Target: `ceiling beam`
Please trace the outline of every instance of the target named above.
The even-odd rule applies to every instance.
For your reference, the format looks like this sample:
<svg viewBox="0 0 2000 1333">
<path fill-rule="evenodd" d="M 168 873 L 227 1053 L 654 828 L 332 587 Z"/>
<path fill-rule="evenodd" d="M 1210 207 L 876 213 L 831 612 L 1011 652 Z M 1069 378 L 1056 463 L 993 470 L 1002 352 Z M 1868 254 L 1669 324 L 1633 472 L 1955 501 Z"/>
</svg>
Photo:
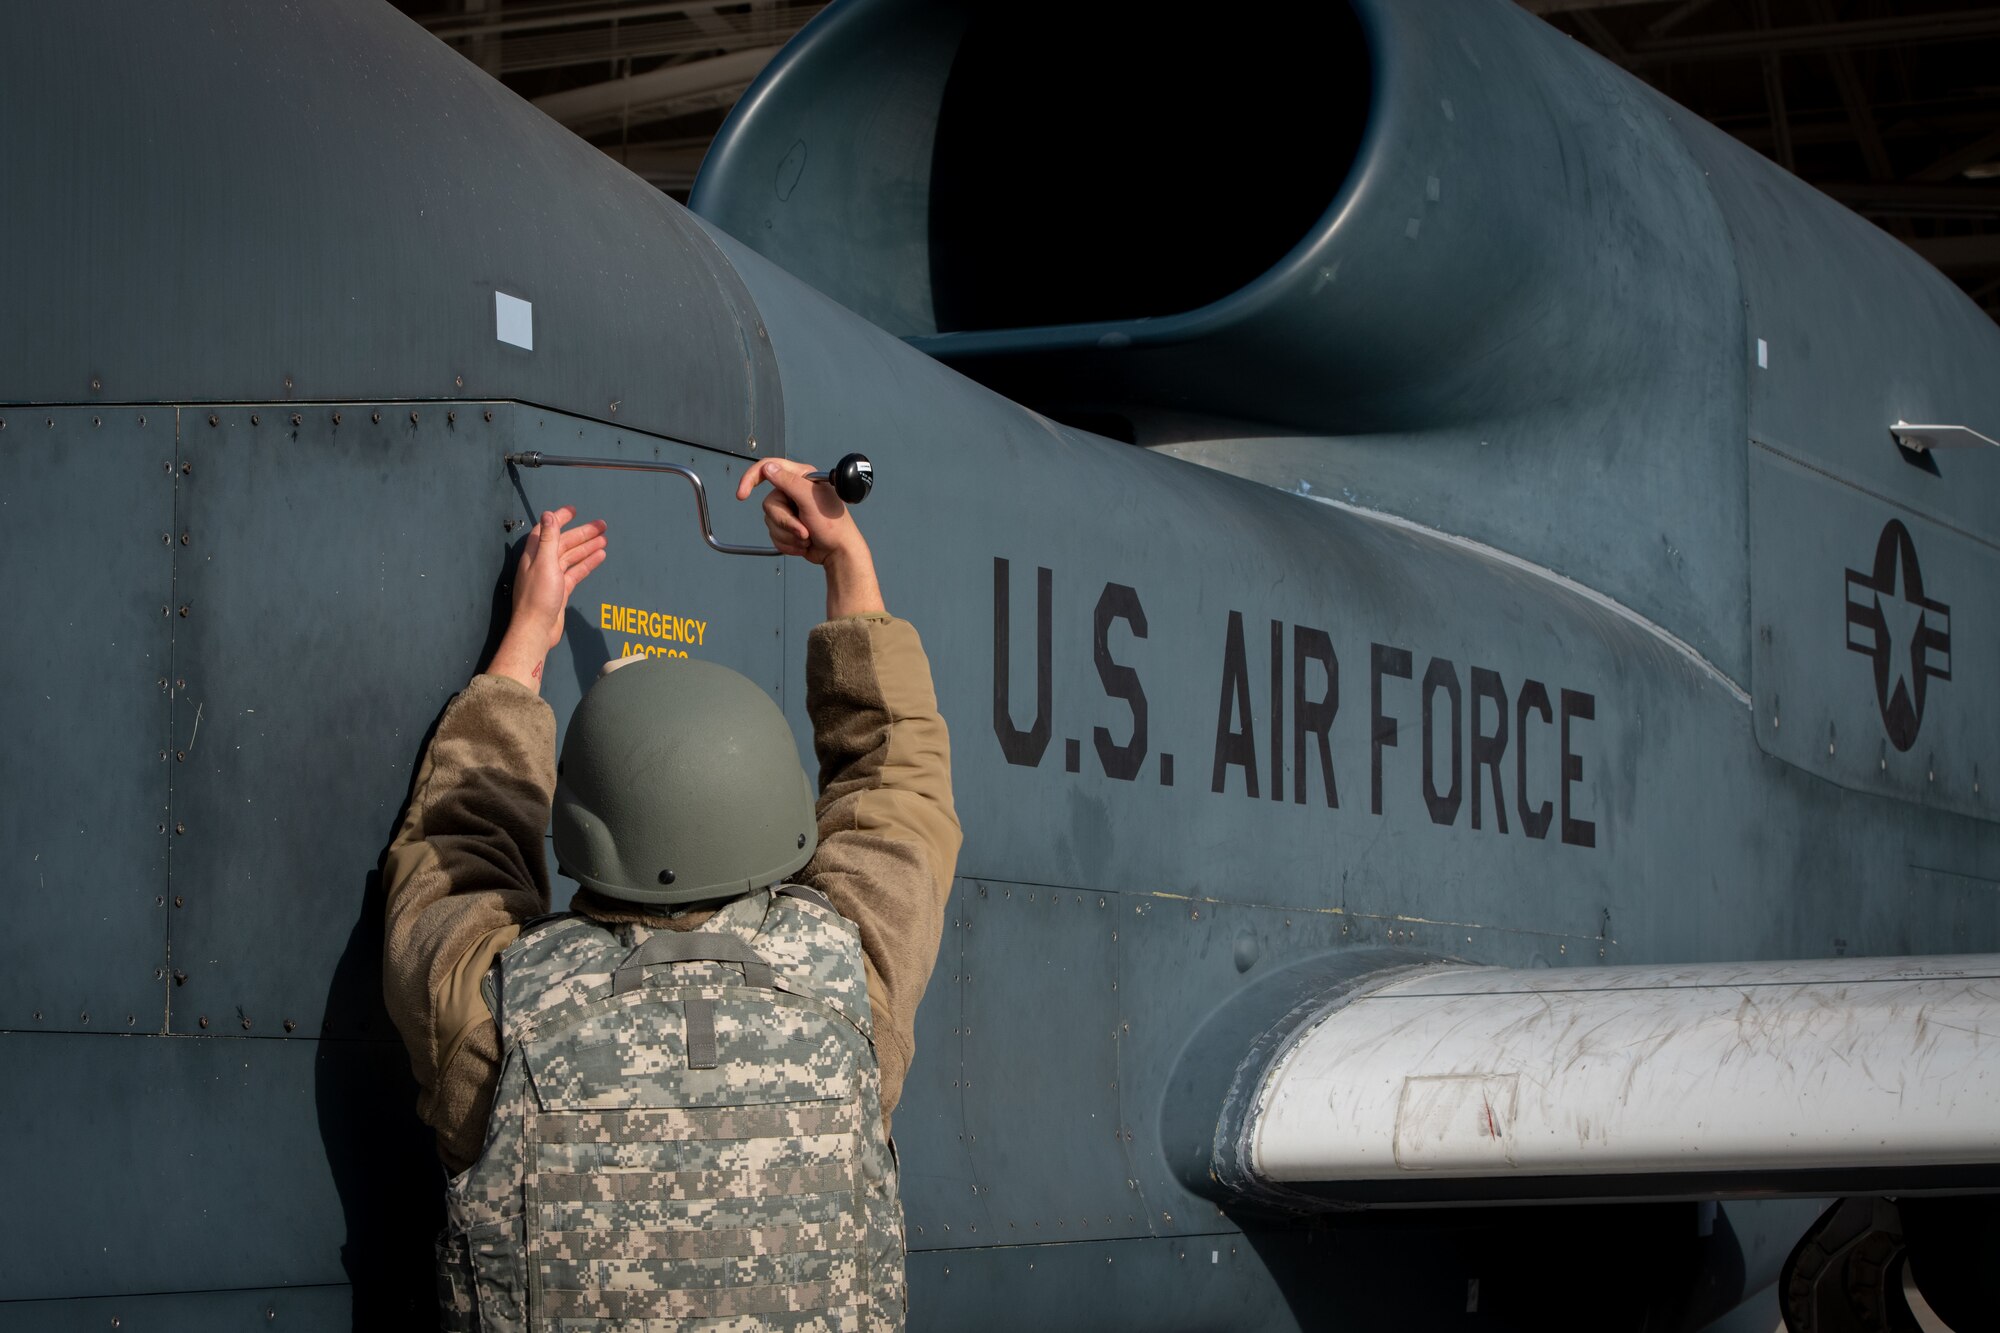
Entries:
<svg viewBox="0 0 2000 1333">
<path fill-rule="evenodd" d="M 507 73 L 673 55 L 694 55 L 729 52 L 755 46 L 782 45 L 817 11 L 806 7 L 744 17 L 739 23 L 714 13 L 697 20 L 694 16 L 517 37 L 498 43 L 502 73 Z"/>
<path fill-rule="evenodd" d="M 1648 23 L 1646 27 L 1647 36 L 1660 37 L 1710 6 L 1716 0 L 1685 0 L 1673 9 Z"/>
<path fill-rule="evenodd" d="M 1556 13 L 1563 13 L 1620 7 L 1643 3 L 1651 3 L 1655 0 L 1517 0 L 1521 7 L 1531 13 L 1544 16 Z"/>
<path fill-rule="evenodd" d="M 1979 165 L 2000 157 L 2000 129 L 1995 129 L 1929 164 L 1912 175 L 1910 179 L 1918 181 L 1946 181 L 1962 174 L 1967 168 Z"/>
<path fill-rule="evenodd" d="M 1770 50 L 1761 54 L 1760 59 L 1763 84 L 1774 144 L 1773 159 L 1787 171 L 1796 174 L 1796 160 L 1789 117 L 1784 95 L 1780 51 Z M 1769 0 L 1753 0 L 1753 15 L 1758 28 L 1766 31 L 1770 30 Z"/>
<path fill-rule="evenodd" d="M 2000 269 L 2000 233 L 1981 235 L 1923 238 L 1912 238 L 1904 241 L 1922 257 L 1937 267 L 1948 272 L 1978 270 Z"/>
<path fill-rule="evenodd" d="M 652 0 L 644 3 L 596 3 L 510 7 L 501 15 L 473 16 L 445 13 L 418 20 L 425 28 L 443 40 L 453 41 L 476 35 L 503 34 L 613 22 L 628 22 L 640 19 L 713 13 L 719 0 Z"/>
<path fill-rule="evenodd" d="M 1835 48 L 1826 53 L 1838 94 L 1854 131 L 1854 135 L 1869 177 L 1875 180 L 1890 180 L 1894 175 L 1884 143 L 1857 70 L 1852 52 L 1845 48 Z M 1831 0 L 1812 0 L 1810 13 L 1824 24 L 1835 21 Z"/>
<path fill-rule="evenodd" d="M 550 94 L 535 99 L 533 105 L 574 131 L 587 134 L 604 128 L 645 123 L 733 102 L 780 48 L 769 45 L 675 65 Z"/>
<path fill-rule="evenodd" d="M 2000 7 L 1973 10 L 1787 26 L 1765 30 L 1752 29 L 1720 34 L 1659 38 L 1636 44 L 1630 49 L 1633 66 L 1756 55 L 1767 53 L 1966 40 L 2000 35 Z"/>
<path fill-rule="evenodd" d="M 1968 217 L 2000 217 L 2000 183 L 1918 183 L 1889 181 L 1818 182 L 1814 185 L 1833 198 L 1864 214 L 1889 216 Z"/>
</svg>

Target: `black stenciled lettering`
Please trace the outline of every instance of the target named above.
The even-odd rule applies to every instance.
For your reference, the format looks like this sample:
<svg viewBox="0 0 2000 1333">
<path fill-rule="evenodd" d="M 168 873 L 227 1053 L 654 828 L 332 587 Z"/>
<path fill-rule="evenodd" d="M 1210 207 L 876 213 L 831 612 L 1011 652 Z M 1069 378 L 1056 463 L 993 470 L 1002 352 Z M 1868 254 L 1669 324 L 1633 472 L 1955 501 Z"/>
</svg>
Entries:
<svg viewBox="0 0 2000 1333">
<path fill-rule="evenodd" d="M 1407 679 L 1412 677 L 1412 656 L 1408 650 L 1375 643 L 1371 646 L 1371 812 L 1377 815 L 1382 813 L 1382 775 L 1383 749 L 1398 745 L 1398 721 L 1384 714 L 1382 704 L 1382 682 L 1385 676 Z"/>
<path fill-rule="evenodd" d="M 1508 741 L 1508 702 L 1503 682 L 1497 671 L 1474 666 L 1470 671 L 1471 696 L 1471 828 L 1482 828 L 1482 796 L 1479 772 L 1482 767 L 1489 769 L 1496 829 L 1501 834 L 1508 833 L 1504 791 L 1500 767 Z M 1488 734 L 1481 728 L 1482 702 L 1493 703 L 1495 732 Z"/>
<path fill-rule="evenodd" d="M 1224 793 L 1229 766 L 1239 766 L 1243 769 L 1248 797 L 1255 799 L 1259 794 L 1252 708 L 1245 652 L 1242 614 L 1232 610 L 1229 614 L 1212 773 L 1212 792 Z M 1241 718 L 1240 728 L 1233 723 L 1236 716 Z"/>
<path fill-rule="evenodd" d="M 1462 688 L 1454 664 L 1443 658 L 1433 658 L 1427 668 L 1422 687 L 1423 740 L 1422 745 L 1422 776 L 1425 802 L 1434 824 L 1453 825 L 1463 798 L 1463 730 Z M 1440 691 L 1446 695 L 1450 709 L 1449 726 L 1451 741 L 1450 787 L 1447 793 L 1438 793 L 1434 779 L 1434 717 L 1436 696 Z"/>
<path fill-rule="evenodd" d="M 1586 847 L 1595 847 L 1595 822 L 1571 818 L 1571 785 L 1582 780 L 1583 772 L 1582 758 L 1571 751 L 1571 718 L 1586 721 L 1594 720 L 1594 695 L 1564 688 L 1560 692 L 1560 733 L 1562 757 L 1561 806 L 1561 841 L 1565 844 Z"/>
<path fill-rule="evenodd" d="M 1283 741 L 1283 677 L 1284 623 L 1274 619 L 1270 624 L 1270 745 L 1271 799 L 1278 802 L 1284 799 Z"/>
<path fill-rule="evenodd" d="M 1135 780 L 1147 755 L 1148 704 L 1136 669 L 1114 662 L 1108 643 L 1111 622 L 1122 619 L 1129 624 L 1134 638 L 1145 639 L 1148 633 L 1147 621 L 1136 590 L 1126 585 L 1110 583 L 1104 587 L 1094 611 L 1094 659 L 1106 696 L 1126 702 L 1133 718 L 1130 739 L 1124 744 L 1115 743 L 1109 730 L 1101 726 L 1093 728 L 1093 742 L 1106 776 L 1125 781 Z"/>
<path fill-rule="evenodd" d="M 1553 802 L 1547 800 L 1532 808 L 1528 802 L 1528 743 L 1527 718 L 1531 710 L 1539 713 L 1545 727 L 1553 723 L 1554 715 L 1546 688 L 1541 681 L 1526 679 L 1515 704 L 1516 803 L 1523 830 L 1528 836 L 1537 839 L 1545 838 L 1553 818 Z"/>
<path fill-rule="evenodd" d="M 1010 622 L 1009 561 L 994 558 L 994 624 L 993 729 L 1008 763 L 1032 768 L 1039 765 L 1052 733 L 1052 571 L 1044 566 L 1037 569 L 1036 711 L 1034 724 L 1024 731 L 1013 725 L 1010 701 Z"/>
<path fill-rule="evenodd" d="M 1306 755 L 1306 739 L 1309 733 L 1317 736 L 1319 763 L 1329 809 L 1339 806 L 1331 749 L 1330 730 L 1338 710 L 1339 688 L 1338 664 L 1328 632 L 1311 627 L 1293 627 L 1292 682 L 1294 797 L 1296 804 L 1307 804 L 1310 781 Z M 1309 700 L 1306 691 L 1306 663 L 1319 662 L 1326 676 L 1326 688 L 1318 700 Z"/>
</svg>

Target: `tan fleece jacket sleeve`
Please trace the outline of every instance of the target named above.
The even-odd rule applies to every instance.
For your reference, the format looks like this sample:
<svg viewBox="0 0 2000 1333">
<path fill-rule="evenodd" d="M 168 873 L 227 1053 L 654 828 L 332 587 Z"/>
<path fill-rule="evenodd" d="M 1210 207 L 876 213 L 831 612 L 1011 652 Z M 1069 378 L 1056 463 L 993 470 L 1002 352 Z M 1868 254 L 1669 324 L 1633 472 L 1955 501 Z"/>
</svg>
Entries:
<svg viewBox="0 0 2000 1333">
<path fill-rule="evenodd" d="M 797 878 L 826 894 L 859 929 L 867 959 L 885 1118 L 896 1105 L 913 1056 L 915 1013 L 936 961 L 961 837 L 951 791 L 948 735 L 936 701 L 928 662 L 916 631 L 908 622 L 879 615 L 841 618 L 816 626 L 807 643 L 807 706 L 821 770 L 817 852 Z"/>
<path fill-rule="evenodd" d="M 446 707 L 420 767 L 406 816 L 385 855 L 381 873 L 386 895 L 385 990 L 388 1007 L 405 1041 L 420 1090 L 418 1112 L 437 1133 L 440 1156 L 453 1173 L 470 1165 L 480 1151 L 500 1062 L 498 1033 L 479 986 L 494 960 L 518 935 L 521 922 L 548 911 L 551 894 L 542 843 L 555 785 L 555 720 L 546 702 L 525 687 L 505 677 L 480 675 Z"/>
</svg>

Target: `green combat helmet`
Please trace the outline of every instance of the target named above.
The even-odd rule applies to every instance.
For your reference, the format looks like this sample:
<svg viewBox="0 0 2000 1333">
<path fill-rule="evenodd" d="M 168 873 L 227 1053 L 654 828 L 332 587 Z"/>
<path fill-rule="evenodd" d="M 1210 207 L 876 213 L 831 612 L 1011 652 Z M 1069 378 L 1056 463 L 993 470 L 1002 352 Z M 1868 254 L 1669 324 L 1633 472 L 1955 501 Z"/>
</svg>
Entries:
<svg viewBox="0 0 2000 1333">
<path fill-rule="evenodd" d="M 615 662 L 589 689 L 572 716 L 562 752 L 553 809 L 553 844 L 560 871 L 597 892 L 617 899 L 648 904 L 678 904 L 738 895 L 777 883 L 804 865 L 816 849 L 814 798 L 790 728 L 774 702 L 760 687 L 736 671 L 702 660 L 647 657 Z"/>
</svg>

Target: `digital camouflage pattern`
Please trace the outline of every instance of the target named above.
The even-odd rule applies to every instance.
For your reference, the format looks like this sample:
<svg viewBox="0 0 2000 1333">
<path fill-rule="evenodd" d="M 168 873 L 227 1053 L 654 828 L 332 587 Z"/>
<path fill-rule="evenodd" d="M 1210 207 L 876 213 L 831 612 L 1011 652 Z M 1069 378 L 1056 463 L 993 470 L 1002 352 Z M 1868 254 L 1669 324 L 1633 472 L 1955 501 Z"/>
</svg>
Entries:
<svg viewBox="0 0 2000 1333">
<path fill-rule="evenodd" d="M 444 1327 L 488 1333 L 720 1330 L 836 1330 L 866 1333 L 903 1326 L 903 1227 L 893 1159 L 884 1134 L 860 934 L 813 891 L 790 888 L 745 895 L 681 938 L 694 944 L 726 934 L 745 942 L 772 970 L 768 986 L 753 965 L 702 960 L 651 965 L 624 995 L 614 992 L 614 973 L 656 931 L 573 916 L 525 932 L 500 958 L 486 988 L 500 1028 L 503 1063 L 482 1156 L 447 1186 L 447 1227 L 438 1249 Z"/>
</svg>

